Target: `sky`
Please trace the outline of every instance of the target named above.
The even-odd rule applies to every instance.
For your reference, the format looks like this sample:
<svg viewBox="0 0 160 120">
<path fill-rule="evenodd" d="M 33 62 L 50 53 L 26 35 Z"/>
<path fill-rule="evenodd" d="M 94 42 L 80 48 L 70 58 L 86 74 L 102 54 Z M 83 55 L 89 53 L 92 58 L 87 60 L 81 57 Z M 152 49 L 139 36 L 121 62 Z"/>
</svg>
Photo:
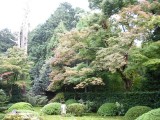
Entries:
<svg viewBox="0 0 160 120">
<path fill-rule="evenodd" d="M 25 9 L 28 4 L 30 11 L 30 15 L 29 19 L 30 23 L 30 29 L 36 28 L 35 27 L 39 24 L 41 24 L 45 22 L 56 9 L 59 5 L 60 3 L 65 2 L 71 3 L 73 7 L 78 7 L 82 8 L 86 10 L 89 10 L 88 5 L 88 0 L 51 0 L 0 0 L 0 29 L 8 28 L 9 29 L 12 31 L 19 31 L 20 29 L 20 27 L 24 18 L 25 10 Z"/>
</svg>

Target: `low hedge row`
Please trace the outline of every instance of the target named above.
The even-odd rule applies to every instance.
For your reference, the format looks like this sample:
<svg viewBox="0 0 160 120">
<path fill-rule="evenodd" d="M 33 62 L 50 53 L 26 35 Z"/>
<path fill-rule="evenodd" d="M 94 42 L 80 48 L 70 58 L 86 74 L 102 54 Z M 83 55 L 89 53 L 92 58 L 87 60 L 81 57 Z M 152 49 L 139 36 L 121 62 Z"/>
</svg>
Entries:
<svg viewBox="0 0 160 120">
<path fill-rule="evenodd" d="M 65 99 L 77 98 L 76 99 L 76 100 L 83 99 L 85 101 L 94 101 L 96 104 L 96 109 L 98 110 L 99 107 L 104 103 L 113 103 L 118 102 L 122 104 L 123 104 L 125 112 L 130 108 L 134 106 L 140 105 L 141 106 L 148 106 L 152 108 L 156 108 L 160 107 L 160 100 L 159 102 L 160 95 L 160 91 L 156 91 L 158 92 L 133 92 L 117 93 L 85 93 L 65 93 Z M 96 102 L 97 101 L 99 102 Z"/>
</svg>

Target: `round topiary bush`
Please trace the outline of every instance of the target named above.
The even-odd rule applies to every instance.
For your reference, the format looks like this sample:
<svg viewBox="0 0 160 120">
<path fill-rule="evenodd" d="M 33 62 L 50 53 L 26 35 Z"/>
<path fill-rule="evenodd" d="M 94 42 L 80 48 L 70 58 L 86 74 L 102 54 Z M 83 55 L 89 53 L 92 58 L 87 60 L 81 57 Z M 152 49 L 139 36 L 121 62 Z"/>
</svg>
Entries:
<svg viewBox="0 0 160 120">
<path fill-rule="evenodd" d="M 99 115 L 104 116 L 115 116 L 117 112 L 117 107 L 115 103 L 106 103 L 102 105 L 101 105 L 97 112 Z"/>
<path fill-rule="evenodd" d="M 16 103 L 11 106 L 7 111 L 10 112 L 14 110 L 32 110 L 33 112 L 33 107 L 30 103 L 22 102 L 18 102 L 20 103 Z"/>
<path fill-rule="evenodd" d="M 60 113 L 61 108 L 60 110 L 61 106 L 61 103 L 55 103 L 57 102 L 53 103 L 50 103 L 46 105 L 42 108 L 42 112 L 48 115 L 59 115 Z"/>
<path fill-rule="evenodd" d="M 127 111 L 127 112 L 124 117 L 125 120 L 134 120 L 138 117 L 147 112 L 151 110 L 151 108 L 146 106 L 136 106 L 131 108 Z"/>
<path fill-rule="evenodd" d="M 86 109 L 85 105 L 78 103 L 75 103 L 68 105 L 67 109 L 67 113 L 69 113 L 76 116 L 82 116 L 85 111 L 85 107 Z"/>
<path fill-rule="evenodd" d="M 67 105 L 74 104 L 72 103 L 76 103 L 78 102 L 74 99 L 69 99 L 64 103 Z"/>
<path fill-rule="evenodd" d="M 136 119 L 137 120 L 160 120 L 160 108 L 156 109 L 154 109 L 146 113 L 145 113 Z"/>
<path fill-rule="evenodd" d="M 4 120 L 3 119 L 5 115 L 4 113 L 0 113 L 0 120 Z"/>
</svg>

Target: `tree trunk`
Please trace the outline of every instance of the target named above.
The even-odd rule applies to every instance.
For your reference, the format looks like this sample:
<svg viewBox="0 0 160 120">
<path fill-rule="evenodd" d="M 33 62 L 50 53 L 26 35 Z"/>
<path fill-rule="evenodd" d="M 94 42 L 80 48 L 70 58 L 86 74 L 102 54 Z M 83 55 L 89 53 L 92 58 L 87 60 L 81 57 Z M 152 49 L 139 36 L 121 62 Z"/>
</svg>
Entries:
<svg viewBox="0 0 160 120">
<path fill-rule="evenodd" d="M 121 76 L 122 79 L 124 83 L 124 88 L 128 91 L 130 91 L 132 86 L 132 81 L 125 76 L 122 71 L 118 70 L 117 71 Z"/>
<path fill-rule="evenodd" d="M 11 84 L 11 89 L 9 91 L 9 96 L 11 99 L 12 95 L 12 86 Z"/>
</svg>

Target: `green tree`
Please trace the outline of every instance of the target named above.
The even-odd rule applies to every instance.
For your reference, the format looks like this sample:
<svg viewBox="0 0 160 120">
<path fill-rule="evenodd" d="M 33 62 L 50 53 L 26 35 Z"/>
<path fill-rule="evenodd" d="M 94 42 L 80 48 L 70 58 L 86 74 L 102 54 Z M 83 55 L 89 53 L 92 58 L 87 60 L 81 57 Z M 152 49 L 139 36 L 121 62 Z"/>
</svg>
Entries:
<svg viewBox="0 0 160 120">
<path fill-rule="evenodd" d="M 1 60 L 0 65 L 0 73 L 9 72 L 13 72 L 14 76 L 13 77 L 13 81 L 16 81 L 21 79 L 25 79 L 25 76 L 29 75 L 29 71 L 32 64 L 28 59 L 26 54 L 25 54 L 24 50 L 21 49 L 17 47 L 12 47 L 14 48 L 9 48 L 6 53 L 0 56 Z"/>
<path fill-rule="evenodd" d="M 97 9 L 102 9 L 102 11 L 104 14 L 105 15 L 109 17 L 114 14 L 118 13 L 122 8 L 128 6 L 126 5 L 134 4 L 138 1 L 136 0 L 88 0 L 89 2 L 89 6 L 91 9 L 95 9 L 99 8 Z"/>
<path fill-rule="evenodd" d="M 15 45 L 16 45 L 15 39 L 16 39 L 14 35 L 7 29 L 4 29 L 0 31 L 0 54 L 2 52 L 6 52 L 8 48 L 10 48 L 14 46 Z"/>
</svg>

